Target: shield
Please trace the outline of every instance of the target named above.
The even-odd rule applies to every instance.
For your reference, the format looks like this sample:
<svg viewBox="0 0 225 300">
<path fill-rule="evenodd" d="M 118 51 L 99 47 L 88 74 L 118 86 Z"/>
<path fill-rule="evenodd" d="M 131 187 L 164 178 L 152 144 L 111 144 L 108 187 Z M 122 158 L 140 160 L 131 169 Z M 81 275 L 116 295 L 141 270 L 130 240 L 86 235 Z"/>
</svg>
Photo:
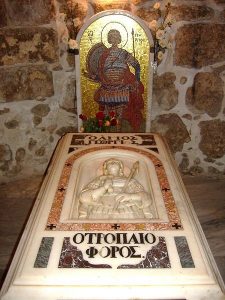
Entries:
<svg viewBox="0 0 225 300">
<path fill-rule="evenodd" d="M 94 81 L 99 82 L 98 76 L 99 60 L 103 52 L 107 49 L 105 45 L 102 43 L 98 43 L 92 47 L 89 51 L 87 55 L 86 63 L 86 67 L 88 75 L 89 78 Z"/>
</svg>

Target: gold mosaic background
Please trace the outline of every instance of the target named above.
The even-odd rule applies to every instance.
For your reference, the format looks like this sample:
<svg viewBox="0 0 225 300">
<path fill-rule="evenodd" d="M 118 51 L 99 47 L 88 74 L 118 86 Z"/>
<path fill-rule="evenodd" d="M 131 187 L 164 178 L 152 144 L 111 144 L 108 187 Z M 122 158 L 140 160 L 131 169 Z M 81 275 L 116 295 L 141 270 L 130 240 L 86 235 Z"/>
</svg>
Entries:
<svg viewBox="0 0 225 300">
<path fill-rule="evenodd" d="M 143 95 L 144 103 L 144 110 L 143 115 L 145 119 L 147 106 L 147 92 L 148 84 L 149 60 L 150 46 L 146 34 L 139 24 L 135 20 L 123 15 L 111 15 L 102 17 L 92 23 L 83 33 L 80 43 L 80 68 L 82 109 L 82 113 L 93 117 L 98 110 L 98 104 L 94 100 L 94 93 L 100 84 L 92 81 L 85 77 L 84 73 L 86 70 L 86 58 L 89 50 L 97 43 L 103 42 L 107 48 L 110 46 L 107 41 L 107 34 L 110 29 L 115 29 L 119 30 L 122 38 L 122 42 L 119 46 L 126 50 L 134 56 L 133 45 L 132 28 L 134 31 L 134 36 L 135 58 L 139 61 L 141 68 L 141 80 L 144 86 L 145 91 Z M 130 71 L 134 73 L 132 66 Z"/>
</svg>

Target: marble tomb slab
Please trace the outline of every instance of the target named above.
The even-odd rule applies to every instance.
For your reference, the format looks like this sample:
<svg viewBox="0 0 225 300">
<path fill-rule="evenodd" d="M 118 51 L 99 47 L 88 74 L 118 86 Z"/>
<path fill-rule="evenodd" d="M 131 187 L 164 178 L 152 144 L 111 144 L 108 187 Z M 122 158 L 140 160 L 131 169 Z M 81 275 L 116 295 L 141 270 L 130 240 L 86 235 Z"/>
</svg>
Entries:
<svg viewBox="0 0 225 300">
<path fill-rule="evenodd" d="M 1 291 L 1 300 L 31 300 L 123 299 L 225 299 L 223 292 L 224 288 L 222 280 L 171 155 L 164 141 L 157 135 L 148 133 L 130 134 L 121 133 L 105 134 L 84 134 L 72 133 L 64 136 L 57 147 L 45 178 Z"/>
</svg>

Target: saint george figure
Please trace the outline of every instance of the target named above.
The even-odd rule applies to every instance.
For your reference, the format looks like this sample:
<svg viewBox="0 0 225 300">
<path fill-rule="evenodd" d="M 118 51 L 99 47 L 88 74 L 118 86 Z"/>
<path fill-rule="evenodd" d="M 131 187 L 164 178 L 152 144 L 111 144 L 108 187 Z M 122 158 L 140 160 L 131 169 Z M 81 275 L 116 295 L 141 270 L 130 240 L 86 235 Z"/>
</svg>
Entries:
<svg viewBox="0 0 225 300">
<path fill-rule="evenodd" d="M 94 73 L 89 74 L 89 78 L 100 83 L 100 87 L 95 91 L 94 99 L 99 105 L 99 109 L 104 111 L 107 113 L 110 111 L 115 111 L 118 118 L 127 120 L 132 128 L 132 131 L 136 132 L 140 131 L 140 129 L 142 118 L 142 112 L 144 105 L 142 95 L 144 92 L 144 87 L 140 80 L 140 65 L 137 59 L 124 49 L 117 47 L 121 42 L 121 36 L 119 31 L 115 29 L 111 29 L 108 33 L 108 43 L 112 46 L 109 48 L 105 47 L 102 43 L 96 44 L 96 56 L 99 55 L 98 60 L 98 64 Z M 135 69 L 135 75 L 130 70 L 130 65 Z M 94 64 L 94 55 L 90 55 L 91 60 Z"/>
<path fill-rule="evenodd" d="M 96 178 L 85 187 L 81 192 L 79 196 L 79 219 L 130 219 L 153 218 L 151 210 L 152 199 L 150 195 L 144 191 L 143 186 L 133 178 L 138 166 L 138 162 L 135 163 L 128 177 L 124 176 L 123 168 L 124 169 L 122 161 L 112 158 L 105 161 L 103 165 L 103 175 Z"/>
</svg>

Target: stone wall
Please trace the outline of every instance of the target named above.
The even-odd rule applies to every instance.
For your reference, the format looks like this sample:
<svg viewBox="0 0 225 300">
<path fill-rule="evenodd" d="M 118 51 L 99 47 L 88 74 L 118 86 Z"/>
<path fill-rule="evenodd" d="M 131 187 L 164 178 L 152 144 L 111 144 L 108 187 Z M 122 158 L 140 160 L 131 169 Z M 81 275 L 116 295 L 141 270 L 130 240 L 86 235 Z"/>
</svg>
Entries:
<svg viewBox="0 0 225 300">
<path fill-rule="evenodd" d="M 74 64 L 69 64 L 65 45 L 60 42 L 59 30 L 56 21 L 56 16 L 59 9 L 59 3 L 49 0 L 34 0 L 30 1 L 4 0 L 0 2 L 0 128 L 0 169 L 1 181 L 13 180 L 14 178 L 44 173 L 57 142 L 65 132 L 77 130 Z"/>
<path fill-rule="evenodd" d="M 76 78 L 75 74 L 74 55 L 68 53 L 65 41 L 68 37 L 64 13 L 67 13 L 68 4 L 74 6 L 76 12 L 75 19 L 75 27 L 69 29 L 74 38 L 84 22 L 93 15 L 107 9 L 124 9 L 141 18 L 148 24 L 155 16 L 152 6 L 157 1 L 135 0 L 106 1 L 100 0 L 1 0 L 0 5 L 0 171 L 1 181 L 8 181 L 20 177 L 44 173 L 57 142 L 65 132 L 77 131 L 76 96 L 75 86 Z M 190 1 L 180 0 L 172 0 L 172 13 L 177 22 L 172 26 L 174 38 L 173 51 L 168 51 L 162 62 L 154 79 L 154 90 L 152 110 L 152 131 L 159 132 L 167 139 L 169 145 L 182 172 L 194 174 L 206 172 L 212 175 L 223 174 L 225 169 L 225 110 L 224 91 L 225 69 L 225 2 L 221 0 Z"/>
</svg>

